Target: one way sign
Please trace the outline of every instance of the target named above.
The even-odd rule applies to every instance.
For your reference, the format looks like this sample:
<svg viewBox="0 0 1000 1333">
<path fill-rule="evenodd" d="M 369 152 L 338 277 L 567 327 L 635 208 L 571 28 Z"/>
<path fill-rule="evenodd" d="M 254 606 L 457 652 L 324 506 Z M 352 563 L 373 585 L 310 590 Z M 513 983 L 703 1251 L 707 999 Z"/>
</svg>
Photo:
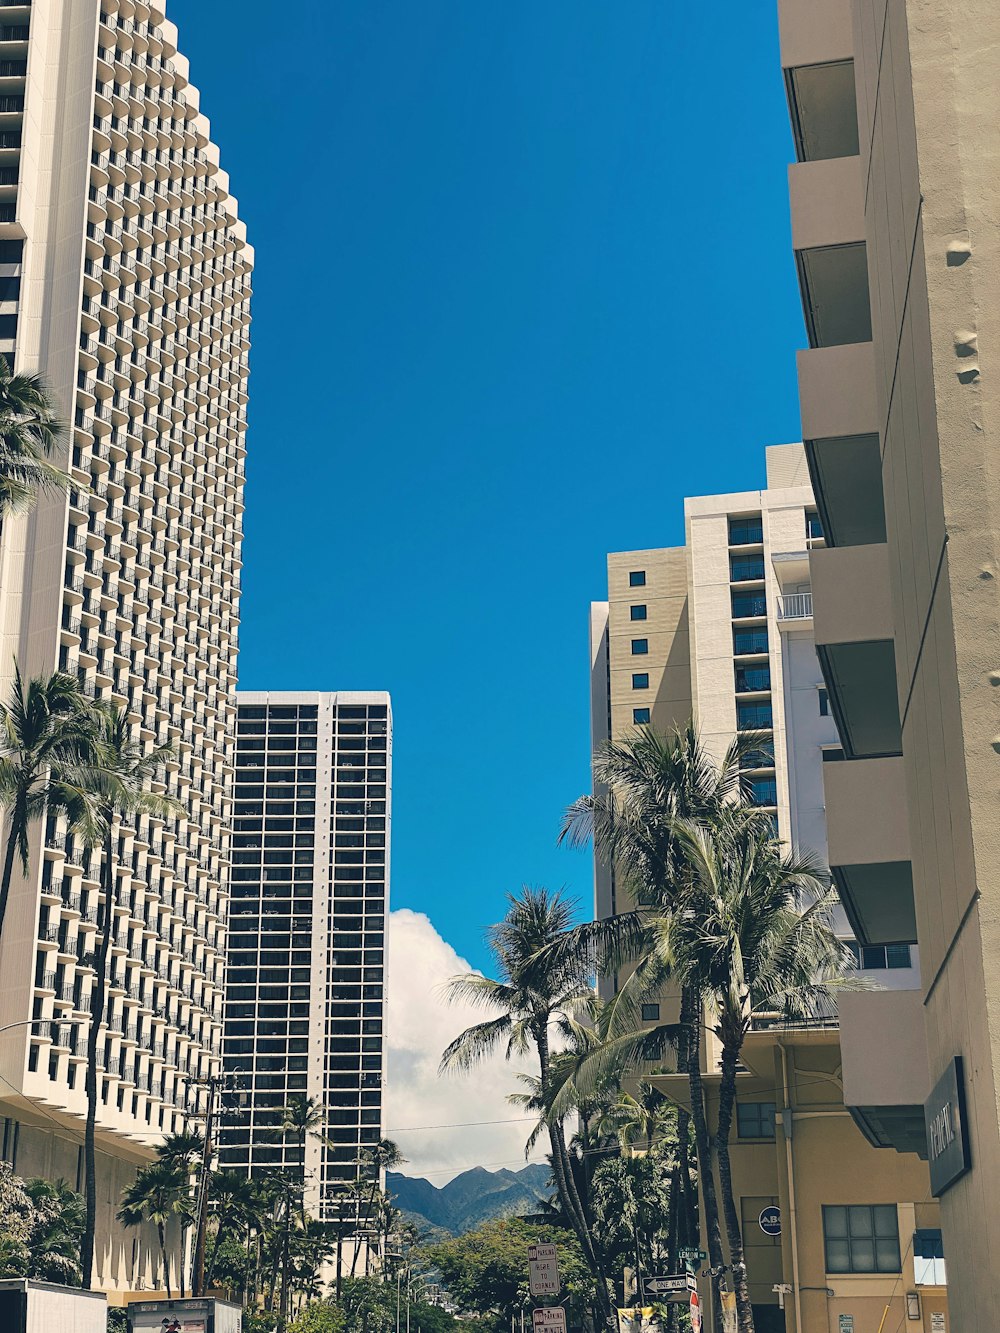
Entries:
<svg viewBox="0 0 1000 1333">
<path fill-rule="evenodd" d="M 695 1275 L 689 1274 L 657 1276 L 643 1279 L 643 1291 L 649 1297 L 668 1295 L 672 1293 L 686 1293 L 696 1289 Z"/>
</svg>

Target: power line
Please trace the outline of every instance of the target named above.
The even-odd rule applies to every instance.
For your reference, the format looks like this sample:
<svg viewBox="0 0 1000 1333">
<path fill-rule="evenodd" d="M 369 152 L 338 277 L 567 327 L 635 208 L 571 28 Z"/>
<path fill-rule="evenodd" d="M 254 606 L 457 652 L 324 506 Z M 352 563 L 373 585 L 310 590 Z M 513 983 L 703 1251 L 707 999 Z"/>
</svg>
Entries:
<svg viewBox="0 0 1000 1333">
<path fill-rule="evenodd" d="M 504 1124 L 527 1123 L 535 1121 L 535 1117 L 515 1117 L 517 1118 L 502 1119 L 473 1122 L 455 1122 L 418 1126 L 394 1128 L 385 1130 L 387 1135 L 409 1132 L 415 1132 L 451 1128 L 488 1126 Z"/>
</svg>

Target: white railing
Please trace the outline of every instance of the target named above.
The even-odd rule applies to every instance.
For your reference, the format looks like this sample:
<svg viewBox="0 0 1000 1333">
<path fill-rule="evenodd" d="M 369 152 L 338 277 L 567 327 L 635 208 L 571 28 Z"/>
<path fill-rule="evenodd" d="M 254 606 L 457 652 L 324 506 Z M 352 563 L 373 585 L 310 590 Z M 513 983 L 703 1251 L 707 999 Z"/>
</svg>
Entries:
<svg viewBox="0 0 1000 1333">
<path fill-rule="evenodd" d="M 779 620 L 805 619 L 813 617 L 812 593 L 810 592 L 790 594 L 779 597 L 777 603 L 777 614 Z"/>
</svg>

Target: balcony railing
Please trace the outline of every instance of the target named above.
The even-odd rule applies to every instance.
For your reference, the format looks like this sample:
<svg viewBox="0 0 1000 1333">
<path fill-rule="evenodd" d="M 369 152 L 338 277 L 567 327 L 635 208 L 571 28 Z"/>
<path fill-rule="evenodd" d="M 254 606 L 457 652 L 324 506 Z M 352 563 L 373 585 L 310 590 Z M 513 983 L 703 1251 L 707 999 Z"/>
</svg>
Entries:
<svg viewBox="0 0 1000 1333">
<path fill-rule="evenodd" d="M 777 615 L 779 620 L 794 620 L 807 619 L 813 616 L 812 592 L 803 593 L 787 594 L 778 598 L 777 603 Z"/>
</svg>

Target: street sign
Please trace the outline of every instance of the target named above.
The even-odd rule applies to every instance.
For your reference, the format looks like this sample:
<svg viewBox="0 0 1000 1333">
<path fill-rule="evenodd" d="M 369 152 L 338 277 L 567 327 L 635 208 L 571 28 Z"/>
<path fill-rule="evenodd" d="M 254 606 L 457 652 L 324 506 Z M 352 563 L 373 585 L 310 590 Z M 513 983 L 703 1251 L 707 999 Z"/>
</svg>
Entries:
<svg viewBox="0 0 1000 1333">
<path fill-rule="evenodd" d="M 782 1230 L 781 1211 L 779 1207 L 773 1205 L 763 1209 L 759 1215 L 758 1222 L 761 1231 L 766 1235 L 773 1237 L 781 1236 Z"/>
<path fill-rule="evenodd" d="M 567 1326 L 565 1309 L 561 1306 L 533 1309 L 532 1318 L 533 1333 L 566 1333 Z"/>
<path fill-rule="evenodd" d="M 686 1261 L 702 1261 L 707 1258 L 707 1254 L 704 1250 L 691 1248 L 683 1248 L 679 1250 L 679 1257 Z"/>
<path fill-rule="evenodd" d="M 529 1273 L 529 1290 L 533 1297 L 558 1295 L 560 1290 L 556 1244 L 533 1244 L 528 1247 Z"/>
<path fill-rule="evenodd" d="M 840 1313 L 838 1317 L 838 1333 L 855 1333 L 854 1314 L 844 1313 Z"/>
<path fill-rule="evenodd" d="M 691 1273 L 668 1275 L 643 1278 L 642 1284 L 644 1293 L 647 1297 L 656 1297 L 676 1292 L 688 1292 L 694 1290 L 696 1286 L 695 1279 Z"/>
<path fill-rule="evenodd" d="M 692 1333 L 701 1333 L 702 1325 L 702 1313 L 697 1292 L 692 1292 L 690 1296 L 690 1321 Z"/>
</svg>

